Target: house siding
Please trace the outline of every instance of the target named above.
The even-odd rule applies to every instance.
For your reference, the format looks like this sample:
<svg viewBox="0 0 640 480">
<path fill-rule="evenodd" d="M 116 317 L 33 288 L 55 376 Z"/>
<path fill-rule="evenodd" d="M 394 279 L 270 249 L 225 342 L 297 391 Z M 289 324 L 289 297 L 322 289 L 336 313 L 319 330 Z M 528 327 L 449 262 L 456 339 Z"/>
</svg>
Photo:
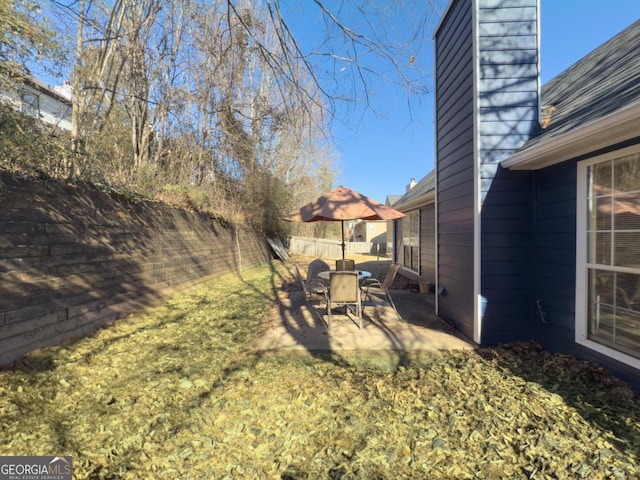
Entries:
<svg viewBox="0 0 640 480">
<path fill-rule="evenodd" d="M 534 279 L 534 301 L 539 303 L 546 317 L 545 323 L 536 310 L 534 335 L 541 343 L 549 345 L 551 341 L 564 350 L 570 349 L 574 343 L 575 321 L 576 215 L 576 161 L 564 163 L 535 172 L 535 193 L 536 203 L 534 219 L 535 225 L 535 241 L 533 273 Z"/>
<path fill-rule="evenodd" d="M 576 271 L 577 159 L 568 161 L 534 172 L 535 211 L 534 216 L 535 232 L 534 265 L 532 270 L 534 279 L 533 294 L 533 302 L 539 302 L 544 320 L 536 308 L 532 321 L 531 338 L 552 352 L 560 352 L 595 361 L 604 365 L 622 379 L 635 385 L 640 385 L 640 371 L 585 347 L 575 342 L 575 332 L 576 312 L 575 307 Z M 584 159 L 634 144 L 638 140 L 602 150 L 591 155 L 581 157 Z"/>
<path fill-rule="evenodd" d="M 403 255 L 402 251 L 403 245 L 402 236 L 403 234 L 402 221 L 397 219 L 394 223 L 394 237 L 395 239 L 393 247 L 394 252 L 393 254 L 393 258 L 396 263 L 402 264 L 403 259 Z"/>
<path fill-rule="evenodd" d="M 580 276 L 576 282 L 576 255 L 576 222 L 584 213 L 575 209 L 585 201 L 577 198 L 579 162 L 637 144 L 635 103 L 638 99 L 637 78 L 638 67 L 636 43 L 638 22 L 554 79 L 544 90 L 544 102 L 557 108 L 544 131 L 539 129 L 539 0 L 452 0 L 435 34 L 436 60 L 437 282 L 442 293 L 437 302 L 439 315 L 456 326 L 464 334 L 485 345 L 511 341 L 537 341 L 550 350 L 601 363 L 625 381 L 640 386 L 640 372 L 621 355 L 616 360 L 576 341 L 576 325 L 581 335 L 585 318 L 576 318 L 576 288 L 582 288 Z M 576 139 L 585 125 L 585 119 L 598 121 L 613 113 L 610 122 L 624 122 L 606 148 L 605 135 Z M 569 132 L 575 147 L 573 158 L 569 158 L 569 147 L 556 141 L 559 135 Z M 506 159 L 504 164 L 515 170 L 506 170 L 499 165 Z M 580 301 L 586 292 L 578 292 Z"/>
<path fill-rule="evenodd" d="M 472 0 L 453 0 L 435 36 L 436 66 L 436 156 L 438 203 L 437 213 L 438 249 L 438 286 L 444 290 L 438 301 L 438 315 L 450 322 L 467 337 L 473 338 L 474 320 L 473 294 L 474 288 L 473 274 L 474 270 L 474 187 L 473 100 L 473 51 Z"/>
<path fill-rule="evenodd" d="M 436 261 L 435 254 L 435 236 L 436 232 L 435 225 L 435 204 L 430 204 L 421 208 L 420 223 L 420 281 L 435 284 Z"/>
<path fill-rule="evenodd" d="M 529 329 L 533 309 L 531 297 L 532 215 L 532 176 L 530 172 L 510 172 L 499 167 L 499 162 L 512 154 L 537 131 L 539 87 L 538 72 L 538 0 L 453 0 L 436 34 L 436 114 L 438 197 L 438 286 L 445 290 L 439 301 L 439 315 L 452 323 L 468 337 L 478 339 L 483 345 L 516 339 Z M 474 301 L 478 286 L 481 297 L 482 330 L 476 335 Z M 479 222 L 475 224 L 476 198 L 481 202 Z M 474 281 L 476 264 L 479 269 L 478 285 Z M 476 41 L 478 54 L 473 56 Z"/>
<path fill-rule="evenodd" d="M 71 131 L 71 113 L 72 109 L 71 102 L 63 98 L 58 94 L 35 80 L 26 79 L 23 83 L 10 83 L 0 88 L 0 102 L 8 105 L 16 111 L 21 111 L 23 102 L 22 97 L 24 93 L 30 93 L 38 96 L 38 119 L 48 124 L 66 131 Z"/>
<path fill-rule="evenodd" d="M 480 344 L 490 344 L 527 338 L 534 307 L 531 297 L 532 282 L 531 277 L 533 240 L 532 172 L 514 172 L 499 168 L 499 162 L 512 154 L 538 130 L 538 15 L 537 0 L 519 0 L 479 1 L 478 18 L 478 100 L 479 162 L 480 218 L 480 285 L 482 325 Z"/>
</svg>

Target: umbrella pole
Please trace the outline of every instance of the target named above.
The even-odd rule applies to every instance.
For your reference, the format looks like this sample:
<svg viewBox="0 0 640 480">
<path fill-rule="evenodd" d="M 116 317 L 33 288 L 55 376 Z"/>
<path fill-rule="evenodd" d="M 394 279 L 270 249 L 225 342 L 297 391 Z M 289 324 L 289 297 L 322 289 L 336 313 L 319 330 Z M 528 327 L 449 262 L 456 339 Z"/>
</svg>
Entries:
<svg viewBox="0 0 640 480">
<path fill-rule="evenodd" d="M 345 243 L 344 224 L 344 220 L 341 221 L 342 231 L 342 258 L 344 261 L 345 257 Z"/>
</svg>

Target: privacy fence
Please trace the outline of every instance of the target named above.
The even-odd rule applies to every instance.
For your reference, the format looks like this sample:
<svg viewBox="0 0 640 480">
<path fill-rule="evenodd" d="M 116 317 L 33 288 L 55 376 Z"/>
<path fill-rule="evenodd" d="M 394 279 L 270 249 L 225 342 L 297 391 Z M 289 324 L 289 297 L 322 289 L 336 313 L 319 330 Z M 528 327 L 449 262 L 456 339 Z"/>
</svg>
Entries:
<svg viewBox="0 0 640 480">
<path fill-rule="evenodd" d="M 333 240 L 317 238 L 303 237 L 290 237 L 289 252 L 321 258 L 332 259 L 338 259 L 342 258 L 342 249 L 340 240 Z M 345 242 L 345 255 L 356 254 L 375 255 L 386 256 L 386 244 L 367 242 Z"/>
</svg>

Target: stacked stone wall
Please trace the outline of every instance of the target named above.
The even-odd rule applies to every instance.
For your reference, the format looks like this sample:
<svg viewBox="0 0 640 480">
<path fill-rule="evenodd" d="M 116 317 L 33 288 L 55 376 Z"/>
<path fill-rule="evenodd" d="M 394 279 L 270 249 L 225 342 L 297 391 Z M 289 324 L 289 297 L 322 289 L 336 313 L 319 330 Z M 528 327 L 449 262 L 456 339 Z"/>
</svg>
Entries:
<svg viewBox="0 0 640 480">
<path fill-rule="evenodd" d="M 157 301 L 165 295 L 209 278 L 242 271 L 269 262 L 272 256 L 263 235 L 249 229 L 235 230 L 203 214 L 171 207 L 157 203 L 134 203 L 95 191 L 72 187 L 49 181 L 28 180 L 0 173 L 0 366 L 7 366 L 30 350 L 86 335 L 108 323 Z"/>
</svg>

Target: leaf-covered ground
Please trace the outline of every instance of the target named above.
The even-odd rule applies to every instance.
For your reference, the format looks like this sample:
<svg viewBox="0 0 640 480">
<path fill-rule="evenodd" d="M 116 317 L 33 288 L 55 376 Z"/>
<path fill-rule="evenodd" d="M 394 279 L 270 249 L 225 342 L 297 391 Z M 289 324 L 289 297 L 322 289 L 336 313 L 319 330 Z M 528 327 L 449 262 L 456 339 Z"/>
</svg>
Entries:
<svg viewBox="0 0 640 480">
<path fill-rule="evenodd" d="M 0 373 L 0 455 L 72 455 L 76 479 L 231 479 L 468 479 L 627 479 L 640 477 L 640 399 L 625 385 L 595 365 L 548 353 L 534 345 L 519 344 L 473 352 L 438 353 L 392 372 L 353 366 L 337 353 L 331 356 L 258 354 L 249 347 L 283 282 L 293 282 L 281 264 L 247 273 L 243 280 L 233 277 L 202 284 L 171 298 L 159 307 L 132 316 L 79 342 L 38 351 L 26 357 L 15 370 Z"/>
</svg>

